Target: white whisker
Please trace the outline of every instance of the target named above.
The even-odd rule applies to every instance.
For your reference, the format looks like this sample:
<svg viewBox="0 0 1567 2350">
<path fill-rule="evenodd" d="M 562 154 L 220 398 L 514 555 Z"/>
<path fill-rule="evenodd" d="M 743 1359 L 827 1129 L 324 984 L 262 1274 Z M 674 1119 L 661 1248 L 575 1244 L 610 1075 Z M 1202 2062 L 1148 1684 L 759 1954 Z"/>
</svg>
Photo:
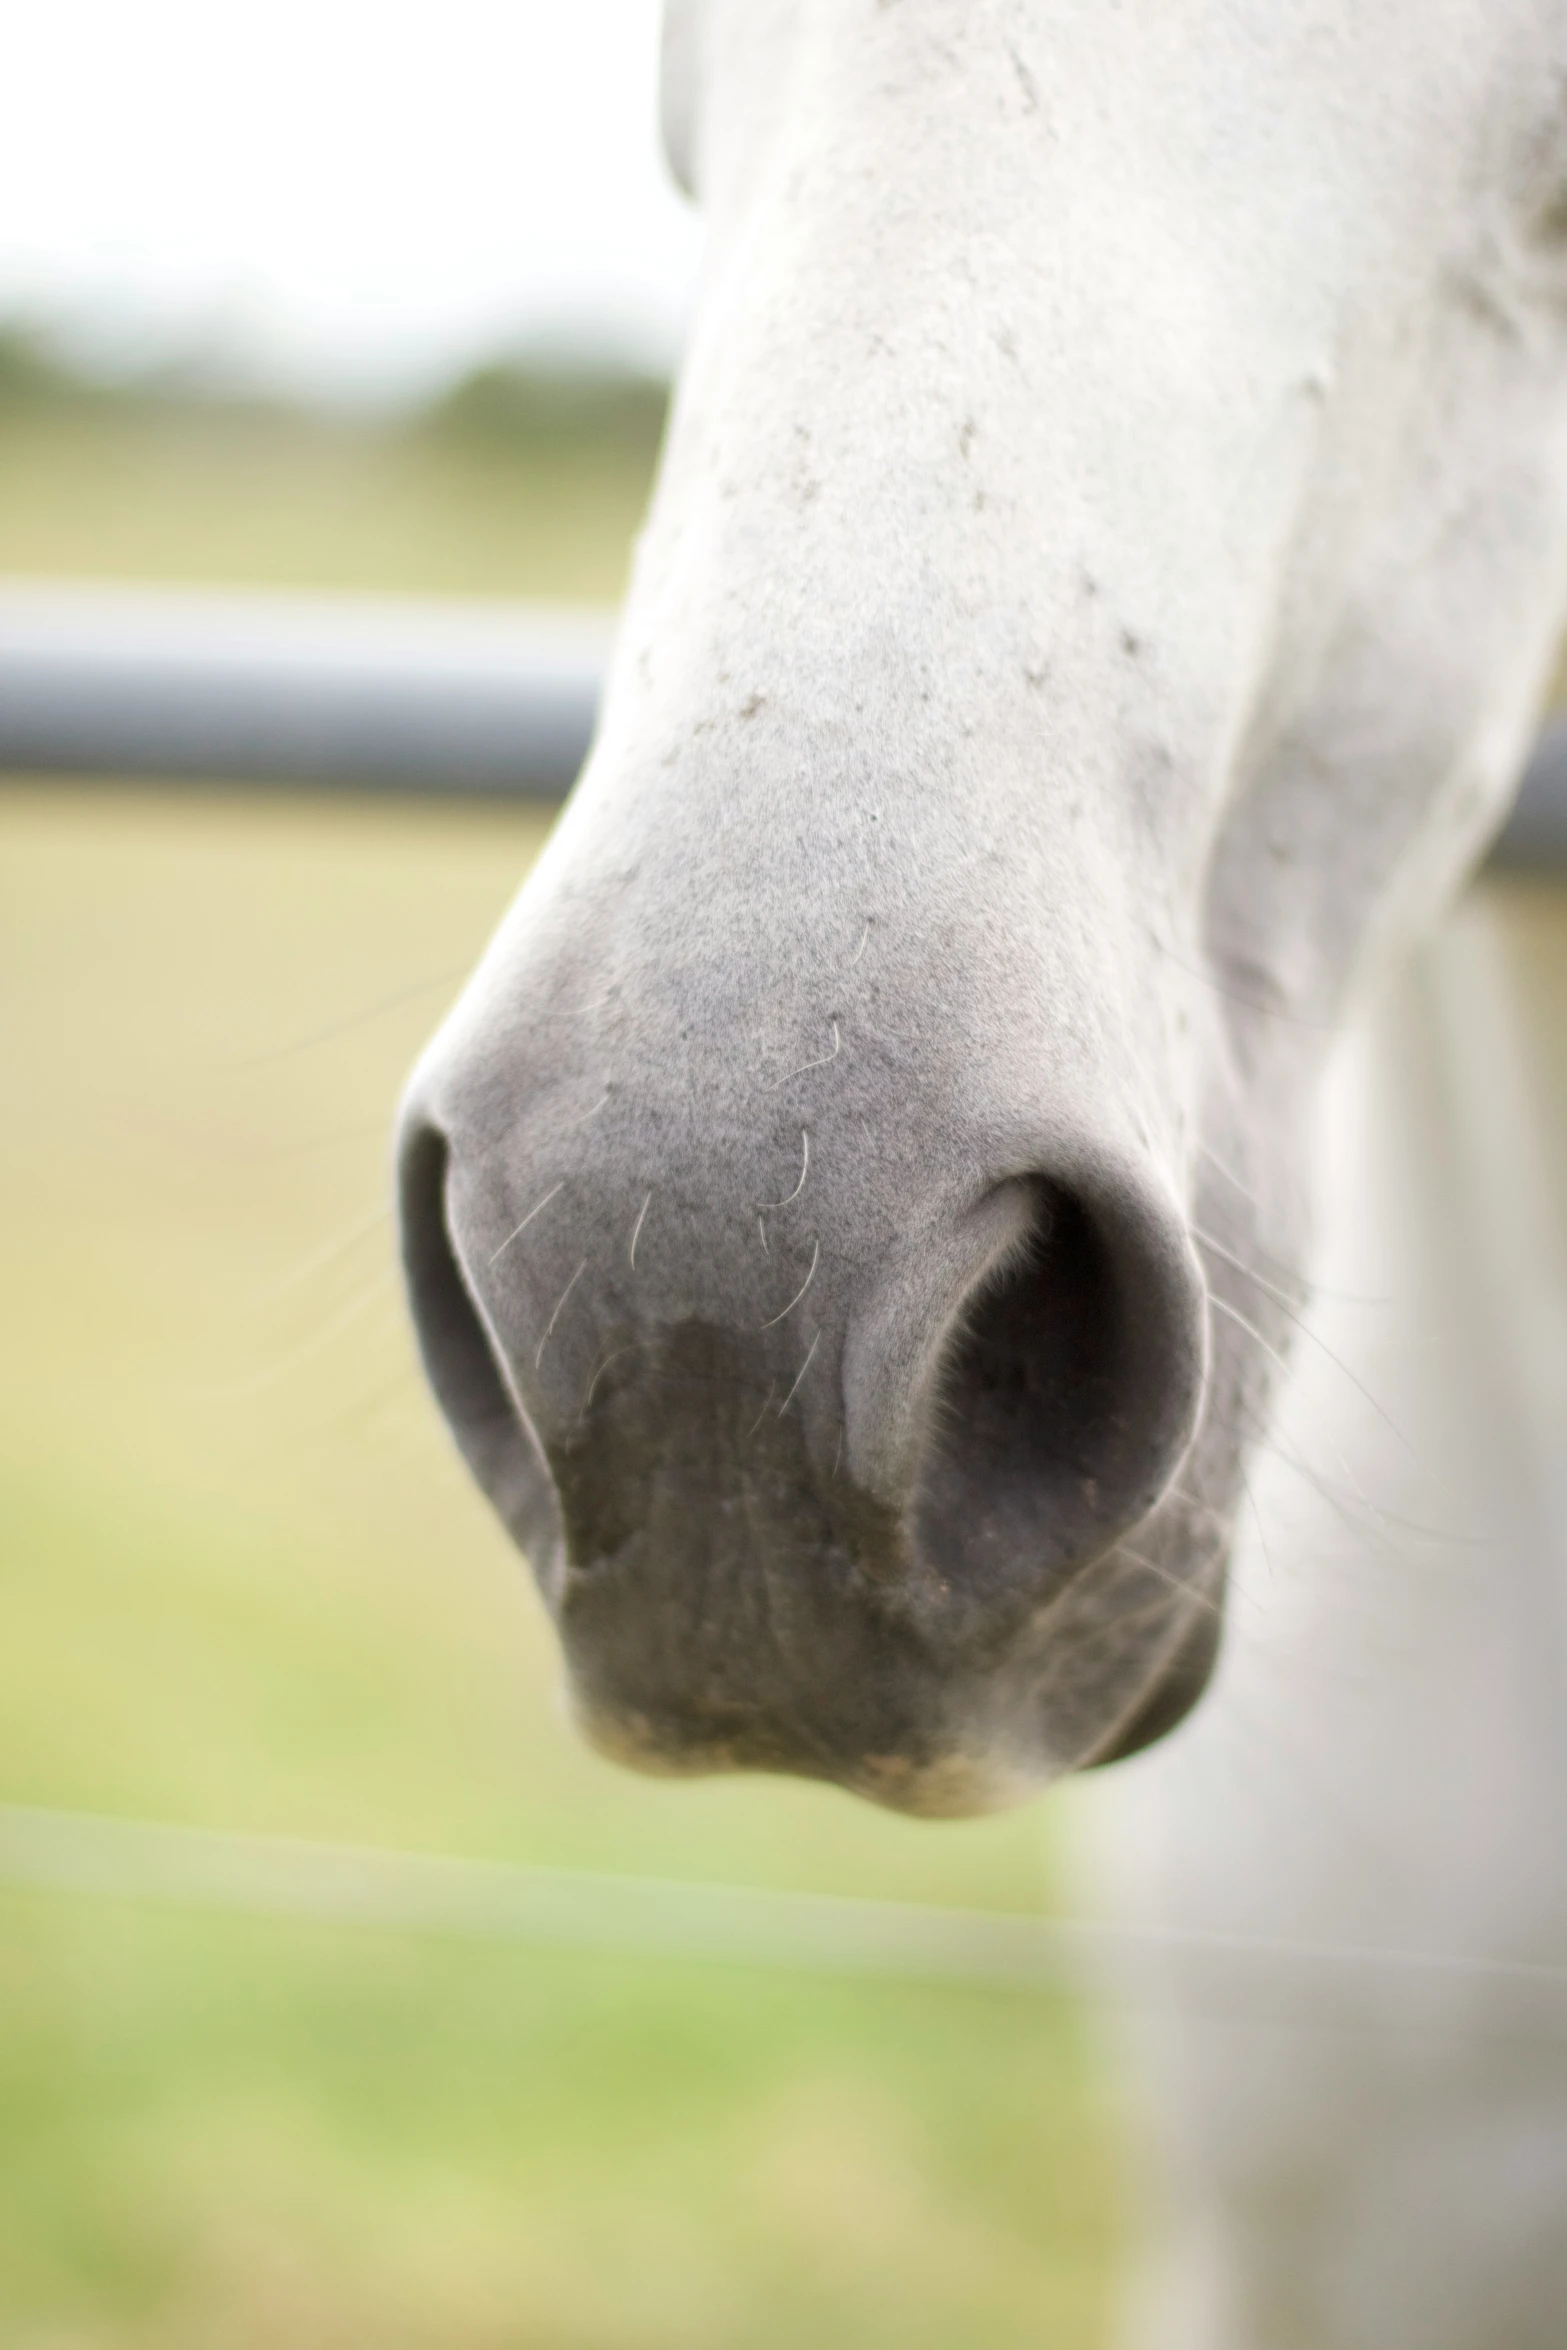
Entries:
<svg viewBox="0 0 1567 2350">
<path fill-rule="evenodd" d="M 637 1341 L 613 1351 L 603 1359 L 594 1372 L 584 1396 L 581 1411 L 582 1415 L 586 1414 L 591 1405 L 594 1394 L 603 1376 L 614 1363 L 633 1352 L 640 1351 L 647 1342 Z"/>
<path fill-rule="evenodd" d="M 1224 1513 L 1213 1504 L 1178 1481 L 1172 1481 L 1167 1490 L 1173 1496 L 1187 1505 L 1189 1509 L 1203 1516 L 1222 1522 Z"/>
<path fill-rule="evenodd" d="M 630 1266 L 635 1269 L 637 1246 L 644 1223 L 649 1210 L 653 1193 L 650 1188 L 645 1198 L 631 1234 L 628 1253 Z"/>
<path fill-rule="evenodd" d="M 820 1340 L 819 1330 L 813 1338 L 810 1348 L 790 1389 L 779 1409 L 778 1415 L 780 1419 L 786 1414 L 788 1408 L 804 1379 L 818 1348 Z"/>
<path fill-rule="evenodd" d="M 588 1260 L 583 1259 L 569 1280 L 554 1309 L 536 1351 L 535 1364 L 536 1369 L 540 1366 L 545 1348 L 556 1327 L 568 1299 L 585 1269 Z"/>
<path fill-rule="evenodd" d="M 1200 1152 L 1240 1195 L 1253 1205 L 1258 1205 L 1257 1194 L 1238 1176 L 1229 1167 L 1205 1141 L 1200 1141 L 1198 1147 Z"/>
<path fill-rule="evenodd" d="M 268 1048 L 239 1060 L 219 1064 L 228 1072 L 244 1073 L 311 1050 L 355 1031 L 389 1012 L 428 995 L 436 989 L 455 986 L 467 976 L 466 967 L 459 966 L 428 977 L 290 1043 Z"/>
<path fill-rule="evenodd" d="M 810 1268 L 802 1286 L 786 1307 L 759 1327 L 764 1330 L 772 1328 L 788 1316 L 801 1301 L 811 1285 L 818 1267 L 820 1252 L 819 1238 L 813 1246 L 813 1253 Z"/>
<path fill-rule="evenodd" d="M 1290 1367 L 1286 1359 L 1247 1317 L 1210 1289 L 1209 1303 L 1238 1326 L 1260 1346 L 1284 1375 L 1288 1376 Z"/>
<path fill-rule="evenodd" d="M 826 1066 L 836 1060 L 841 1050 L 841 1035 L 838 1021 L 831 1021 L 833 1044 L 829 1054 L 809 1061 L 790 1071 L 785 1076 L 761 1089 L 767 1091 L 778 1090 L 794 1078 L 818 1068 Z"/>
<path fill-rule="evenodd" d="M 335 1264 L 376 1232 L 392 1213 L 390 1202 L 383 1202 L 372 1214 L 332 1241 L 324 1244 L 255 1292 L 253 1302 L 260 1304 L 280 1294 Z"/>
<path fill-rule="evenodd" d="M 1334 1449 L 1346 1484 L 1359 1506 L 1383 1526 L 1394 1526 L 1423 1538 L 1438 1541 L 1450 1541 L 1455 1538 L 1442 1529 L 1427 1527 L 1384 1510 L 1367 1495 L 1354 1475 L 1341 1449 L 1335 1445 Z M 1248 1334 L 1263 1349 L 1287 1377 L 1290 1368 L 1285 1359 L 1244 1315 L 1210 1290 L 1210 1303 Z M 1306 1472 L 1304 1464 L 1292 1460 L 1274 1434 L 1268 1440 L 1281 1457 L 1315 1478 L 1315 1472 Z M 1328 1490 L 1318 1481 L 1326 1499 Z"/>
<path fill-rule="evenodd" d="M 217 1397 L 238 1398 L 261 1392 L 315 1356 L 369 1310 L 386 1299 L 396 1283 L 396 1268 L 386 1265 L 367 1286 L 350 1299 L 322 1325 L 263 1370 L 240 1381 L 203 1389 L 202 1393 Z"/>
<path fill-rule="evenodd" d="M 759 1204 L 767 1213 L 781 1209 L 793 1203 L 800 1195 L 805 1185 L 809 1166 L 809 1138 L 807 1130 L 801 1129 L 802 1151 L 802 1166 L 798 1180 L 792 1191 L 782 1199 Z"/>
<path fill-rule="evenodd" d="M 488 1260 L 492 1267 L 521 1234 L 564 1187 L 564 1178 L 540 1199 L 522 1220 L 507 1236 Z"/>
<path fill-rule="evenodd" d="M 1283 1306 L 1292 1307 L 1296 1302 L 1289 1293 L 1257 1272 L 1255 1268 L 1227 1247 L 1193 1220 L 1190 1228 L 1195 1239 L 1203 1246 L 1250 1279 Z"/>
<path fill-rule="evenodd" d="M 1251 1511 L 1265 1570 L 1271 1582 L 1277 1583 L 1277 1577 L 1267 1540 L 1264 1517 L 1252 1487 L 1244 1472 L 1238 1472 L 1240 1485 Z"/>
<path fill-rule="evenodd" d="M 1276 1302 L 1293 1325 L 1315 1344 L 1326 1357 L 1356 1389 L 1413 1458 L 1419 1459 L 1418 1450 L 1392 1417 L 1360 1378 L 1322 1338 L 1285 1292 L 1193 1222 L 1191 1228 L 1198 1243 L 1248 1278 Z"/>
<path fill-rule="evenodd" d="M 1185 1582 L 1170 1569 L 1123 1542 L 1116 1545 L 1116 1553 L 1154 1575 L 1180 1597 L 1222 1621 L 1223 1611 L 1210 1595 Z"/>
</svg>

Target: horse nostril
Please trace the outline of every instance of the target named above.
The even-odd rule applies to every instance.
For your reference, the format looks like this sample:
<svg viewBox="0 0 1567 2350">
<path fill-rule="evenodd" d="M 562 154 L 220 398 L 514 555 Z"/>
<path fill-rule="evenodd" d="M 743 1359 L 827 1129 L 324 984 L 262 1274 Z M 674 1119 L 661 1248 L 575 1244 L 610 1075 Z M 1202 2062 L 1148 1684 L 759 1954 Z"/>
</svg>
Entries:
<svg viewBox="0 0 1567 2350">
<path fill-rule="evenodd" d="M 474 1298 L 450 1231 L 447 1211 L 448 1141 L 437 1128 L 410 1118 L 399 1152 L 399 1208 L 403 1263 L 411 1311 L 425 1370 L 463 1457 L 549 1593 L 558 1575 L 560 1520 L 553 1484 L 535 1436 L 503 1370 L 504 1356 Z"/>
<path fill-rule="evenodd" d="M 1004 1607 L 1008 1592 L 1037 1603 L 1042 1576 L 1065 1578 L 1100 1554 L 1156 1505 L 1189 1439 L 1200 1399 L 1204 1347 L 1199 1279 L 1171 1221 L 1143 1201 L 1092 1204 L 1062 1185 L 1039 1179 L 1031 1238 L 970 1305 L 942 1369 L 913 1524 L 921 1560 L 968 1602 Z"/>
</svg>

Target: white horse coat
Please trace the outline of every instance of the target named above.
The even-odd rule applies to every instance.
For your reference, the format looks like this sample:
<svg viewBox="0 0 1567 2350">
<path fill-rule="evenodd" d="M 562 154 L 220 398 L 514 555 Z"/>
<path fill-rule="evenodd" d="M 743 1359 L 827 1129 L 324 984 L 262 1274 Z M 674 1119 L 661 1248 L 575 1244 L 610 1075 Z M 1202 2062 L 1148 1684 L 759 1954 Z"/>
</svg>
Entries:
<svg viewBox="0 0 1567 2350">
<path fill-rule="evenodd" d="M 1211 1696 L 1176 1737 L 1090 1790 L 1080 1825 L 1085 1883 L 1160 1936 L 1118 1990 L 1135 2117 L 1150 2134 L 1155 2254 L 1142 2273 L 1132 2340 L 1155 2350 L 1297 2345 L 1346 2350 L 1548 2350 L 1567 2325 L 1567 1784 L 1567 1238 L 1537 1102 L 1542 1075 L 1501 913 L 1482 897 L 1421 952 L 1337 1070 L 1325 1122 L 1323 1288 L 1270 1444 L 1252 1464 L 1225 1658 Z"/>
<path fill-rule="evenodd" d="M 665 116 L 677 164 L 712 221 L 704 291 L 594 755 L 555 840 L 411 1087 L 404 1133 L 405 1245 L 431 1379 L 460 1445 L 528 1555 L 561 1635 L 582 1726 L 605 1750 L 654 1770 L 768 1767 L 831 1778 L 925 1813 L 973 1810 L 1151 1743 L 1201 1695 L 1248 1475 L 1259 1479 L 1284 1360 L 1296 1339 L 1318 1095 L 1335 1036 L 1367 974 L 1431 920 L 1495 825 L 1532 729 L 1567 597 L 1567 6 L 1563 0 L 674 0 Z M 1545 2350 L 1567 2321 L 1537 2207 L 1562 2165 L 1497 2140 L 1522 2182 L 1482 2190 L 1462 2132 L 1391 2168 L 1381 2205 L 1322 2185 L 1355 2129 L 1297 2017 L 1261 2067 L 1191 2035 L 1188 2340 L 1205 2350 Z M 1163 1833 L 1168 1915 L 1233 1908 L 1229 1870 L 1296 1849 L 1294 1886 L 1260 1920 L 1315 1939 L 1405 1931 L 1292 1816 L 1270 1817 L 1263 1773 L 1220 1834 L 1211 1791 L 1225 1733 L 1197 1717 Z M 1506 1719 L 1498 1646 L 1460 1637 L 1423 1596 L 1408 1650 Z M 1424 1670 L 1394 1658 L 1365 1768 L 1375 1793 L 1423 1752 Z M 1540 1786 L 1544 1730 L 1475 1749 Z M 1314 1657 L 1349 1633 L 1301 1633 L 1296 1685 L 1310 1743 Z M 1280 1541 L 1314 1559 L 1333 1533 L 1281 1504 Z M 1529 1900 L 1495 1910 L 1531 1947 L 1556 1927 Z"/>
</svg>

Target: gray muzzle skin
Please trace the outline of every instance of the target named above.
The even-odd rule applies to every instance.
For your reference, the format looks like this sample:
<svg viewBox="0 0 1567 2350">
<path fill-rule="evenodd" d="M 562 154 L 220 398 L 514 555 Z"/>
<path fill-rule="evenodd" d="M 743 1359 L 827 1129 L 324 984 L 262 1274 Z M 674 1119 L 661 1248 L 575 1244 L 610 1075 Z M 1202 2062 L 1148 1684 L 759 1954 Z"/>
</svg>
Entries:
<svg viewBox="0 0 1567 2350">
<path fill-rule="evenodd" d="M 408 1285 L 426 1368 L 465 1459 L 531 1563 L 562 1640 L 573 1712 L 594 1745 L 645 1770 L 685 1773 L 747 1768 L 819 1776 L 915 1813 L 957 1814 L 992 1808 L 1168 1726 L 1200 1690 L 1212 1660 L 1218 1516 L 1171 1493 L 1203 1402 L 1207 1319 L 1202 1277 L 1167 1175 L 1139 1131 L 1135 1085 L 1069 1054 L 1032 1013 L 1050 968 L 1012 970 L 1014 1017 L 999 1035 L 981 951 L 967 991 L 921 925 L 881 940 L 874 913 L 809 946 L 746 919 L 744 868 L 705 894 L 637 850 L 588 882 L 568 856 L 528 892 L 414 1080 L 402 1124 L 402 1218 Z"/>
</svg>

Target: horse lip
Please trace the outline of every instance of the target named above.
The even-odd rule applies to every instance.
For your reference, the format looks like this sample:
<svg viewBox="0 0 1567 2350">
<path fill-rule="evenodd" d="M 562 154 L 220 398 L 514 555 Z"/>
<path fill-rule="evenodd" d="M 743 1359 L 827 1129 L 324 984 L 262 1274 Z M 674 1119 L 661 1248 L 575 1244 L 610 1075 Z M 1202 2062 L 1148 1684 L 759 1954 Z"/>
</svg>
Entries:
<svg viewBox="0 0 1567 2350">
<path fill-rule="evenodd" d="M 1130 1683 L 1107 1713 L 1079 1721 L 1039 1702 L 1030 1654 L 1095 1575 L 1092 1570 L 1042 1612 L 1008 1650 L 985 1664 L 928 1656 L 867 1737 L 850 1735 L 851 1724 L 813 1720 L 788 1689 L 739 1699 L 732 1690 L 711 1694 L 608 1685 L 591 1640 L 584 1648 L 569 1619 L 562 1623 L 568 1713 L 585 1741 L 608 1759 L 648 1775 L 676 1778 L 744 1772 L 780 1773 L 833 1783 L 882 1806 L 917 1817 L 968 1817 L 1016 1806 L 1068 1772 L 1122 1761 L 1173 1728 L 1194 1707 L 1210 1676 L 1218 1648 L 1218 1612 L 1205 1606 L 1183 1624 L 1176 1598 L 1132 1653 Z M 749 1677 L 753 1693 L 767 1682 L 760 1672 Z M 1136 1668 L 1153 1651 L 1146 1676 Z"/>
<path fill-rule="evenodd" d="M 569 1716 L 585 1742 L 604 1758 L 648 1776 L 682 1778 L 782 1769 L 793 1775 L 818 1776 L 882 1807 L 915 1818 L 956 1819 L 979 1817 L 1015 1807 L 1038 1793 L 1045 1773 L 1021 1769 L 998 1754 L 957 1749 L 922 1760 L 897 1752 L 869 1752 L 817 1772 L 803 1771 L 800 1756 L 792 1753 L 772 1763 L 747 1747 L 719 1737 L 672 1752 L 647 1716 L 635 1712 L 605 1713 L 586 1703 L 568 1674 L 566 1693 Z"/>
<path fill-rule="evenodd" d="M 1190 1626 L 1145 1689 L 1134 1708 L 1078 1767 L 1084 1769 L 1100 1769 L 1133 1758 L 1180 1726 L 1205 1694 L 1217 1664 L 1222 1640 L 1222 1625 L 1217 1603 L 1195 1614 Z"/>
<path fill-rule="evenodd" d="M 960 1816 L 1014 1805 L 1066 1771 L 1119 1756 L 1178 1719 L 1195 1699 L 1212 1663 L 1212 1642 L 1196 1655 L 1215 1613 L 1204 1606 L 1192 1641 L 1186 1611 L 1206 1595 L 1212 1566 L 1205 1554 L 1190 1564 L 1191 1601 L 1113 1545 L 1052 1594 L 977 1624 L 955 1596 L 914 1573 L 872 1582 L 829 1545 L 784 1567 L 754 1567 L 738 1540 L 716 1557 L 671 1564 L 668 1546 L 633 1537 L 624 1551 L 568 1567 L 555 1611 L 566 1664 L 570 1710 L 585 1739 L 607 1757 L 656 1776 L 771 1771 L 833 1782 L 888 1807 L 925 1816 Z M 1098 1696 L 1085 1708 L 1049 1669 L 1054 1654 L 1098 1650 Z M 782 1606 L 757 1599 L 770 1578 Z"/>
</svg>

